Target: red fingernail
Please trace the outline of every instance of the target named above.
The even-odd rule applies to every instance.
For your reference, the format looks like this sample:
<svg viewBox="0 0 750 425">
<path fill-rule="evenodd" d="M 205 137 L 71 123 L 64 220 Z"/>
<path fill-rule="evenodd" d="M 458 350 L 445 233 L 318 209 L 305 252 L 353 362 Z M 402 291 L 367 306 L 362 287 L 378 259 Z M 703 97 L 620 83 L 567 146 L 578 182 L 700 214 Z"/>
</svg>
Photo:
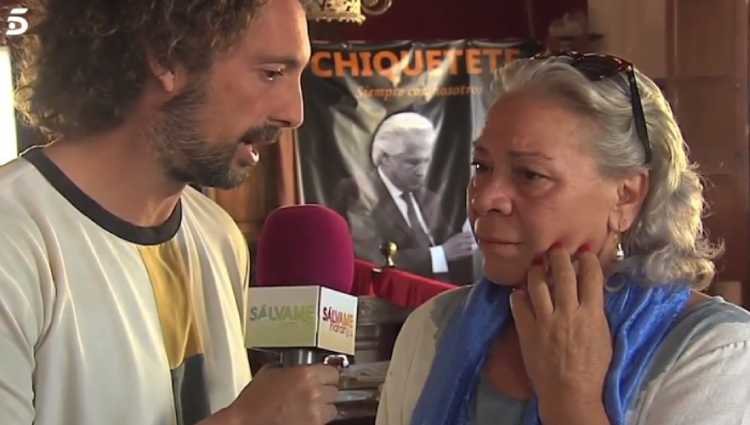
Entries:
<svg viewBox="0 0 750 425">
<path fill-rule="evenodd" d="M 591 251 L 591 245 L 590 247 L 589 243 L 584 243 L 584 244 L 580 246 L 577 252 L 578 253 L 582 253 Z"/>
</svg>

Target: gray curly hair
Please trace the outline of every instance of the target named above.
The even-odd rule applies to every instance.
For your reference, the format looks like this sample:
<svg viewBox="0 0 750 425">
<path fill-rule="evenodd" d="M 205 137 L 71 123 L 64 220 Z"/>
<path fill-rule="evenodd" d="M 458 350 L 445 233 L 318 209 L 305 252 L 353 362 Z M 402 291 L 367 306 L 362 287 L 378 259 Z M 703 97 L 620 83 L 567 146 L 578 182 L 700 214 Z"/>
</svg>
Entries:
<svg viewBox="0 0 750 425">
<path fill-rule="evenodd" d="M 622 244 L 627 254 L 625 259 L 617 265 L 616 270 L 644 276 L 649 283 L 685 281 L 694 288 L 704 288 L 709 285 L 715 274 L 714 260 L 723 250 L 723 244 L 711 244 L 703 228 L 702 216 L 706 207 L 703 195 L 703 185 L 695 164 L 689 162 L 687 154 L 688 150 L 667 100 L 654 82 L 639 72 L 635 71 L 653 153 L 651 161 L 645 165 L 645 152 L 636 130 L 630 99 L 629 83 L 624 73 L 597 81 L 590 80 L 570 64 L 571 58 L 560 56 L 544 59 L 519 59 L 499 69 L 495 75 L 492 104 L 511 93 L 530 90 L 566 104 L 582 116 L 590 120 L 598 130 L 591 142 L 603 176 L 622 177 L 647 169 L 649 173 L 649 191 L 636 221 L 622 236 Z"/>
</svg>

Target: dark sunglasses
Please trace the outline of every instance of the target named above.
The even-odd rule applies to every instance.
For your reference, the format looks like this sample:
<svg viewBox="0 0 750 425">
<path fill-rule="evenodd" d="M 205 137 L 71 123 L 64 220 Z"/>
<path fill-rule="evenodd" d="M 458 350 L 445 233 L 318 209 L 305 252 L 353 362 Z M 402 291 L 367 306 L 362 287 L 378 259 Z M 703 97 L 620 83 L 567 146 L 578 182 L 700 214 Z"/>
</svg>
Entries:
<svg viewBox="0 0 750 425">
<path fill-rule="evenodd" d="M 532 59 L 542 59 L 552 57 L 566 57 L 571 59 L 570 64 L 591 81 L 599 81 L 614 76 L 625 71 L 629 84 L 631 105 L 633 113 L 637 134 L 643 146 L 645 155 L 645 164 L 651 163 L 652 153 L 651 144 L 648 135 L 645 117 L 637 84 L 633 65 L 624 59 L 610 55 L 595 53 L 581 53 L 573 51 L 568 51 L 556 55 L 538 54 Z"/>
</svg>

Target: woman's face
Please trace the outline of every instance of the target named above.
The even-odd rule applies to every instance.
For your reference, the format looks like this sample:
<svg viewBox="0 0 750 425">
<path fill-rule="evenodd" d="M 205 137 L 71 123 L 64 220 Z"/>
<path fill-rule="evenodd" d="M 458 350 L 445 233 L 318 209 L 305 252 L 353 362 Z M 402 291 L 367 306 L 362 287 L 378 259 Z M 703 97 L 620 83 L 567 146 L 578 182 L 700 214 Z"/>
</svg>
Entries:
<svg viewBox="0 0 750 425">
<path fill-rule="evenodd" d="M 525 282 L 527 270 L 535 257 L 545 252 L 557 241 L 572 254 L 585 243 L 604 260 L 612 256 L 605 253 L 614 248 L 613 235 L 607 226 L 618 201 L 617 181 L 601 175 L 587 141 L 595 134 L 592 125 L 560 102 L 526 94 L 515 94 L 501 100 L 489 111 L 487 124 L 481 137 L 474 145 L 472 175 L 468 189 L 469 215 L 481 250 L 485 258 L 484 272 L 490 280 L 506 285 L 518 285 Z"/>
</svg>

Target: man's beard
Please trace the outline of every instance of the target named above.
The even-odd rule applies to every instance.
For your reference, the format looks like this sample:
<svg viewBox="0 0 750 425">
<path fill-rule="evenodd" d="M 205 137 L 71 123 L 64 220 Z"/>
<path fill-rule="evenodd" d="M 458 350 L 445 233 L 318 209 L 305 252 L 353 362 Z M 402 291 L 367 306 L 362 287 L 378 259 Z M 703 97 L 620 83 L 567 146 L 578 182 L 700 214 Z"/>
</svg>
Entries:
<svg viewBox="0 0 750 425">
<path fill-rule="evenodd" d="M 242 141 L 265 142 L 275 140 L 279 133 L 279 128 L 274 126 L 253 127 L 239 139 L 234 141 L 209 142 L 199 132 L 200 124 L 197 113 L 206 105 L 207 92 L 205 79 L 199 78 L 187 86 L 184 91 L 168 101 L 162 108 L 159 120 L 152 130 L 152 141 L 156 149 L 160 161 L 171 178 L 181 182 L 227 189 L 240 185 L 247 177 L 251 170 L 251 166 L 233 166 L 235 154 L 242 145 Z"/>
</svg>

